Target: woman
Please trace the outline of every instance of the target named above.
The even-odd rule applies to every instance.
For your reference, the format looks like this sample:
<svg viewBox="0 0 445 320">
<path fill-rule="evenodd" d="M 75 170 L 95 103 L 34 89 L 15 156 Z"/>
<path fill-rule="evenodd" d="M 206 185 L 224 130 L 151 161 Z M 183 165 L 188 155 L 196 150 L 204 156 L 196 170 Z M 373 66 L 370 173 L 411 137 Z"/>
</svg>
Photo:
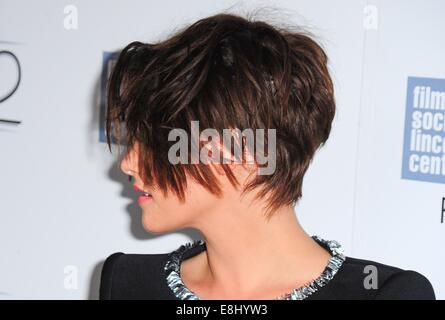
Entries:
<svg viewBox="0 0 445 320">
<path fill-rule="evenodd" d="M 344 256 L 340 243 L 307 234 L 297 220 L 293 206 L 301 198 L 303 177 L 317 149 L 327 141 L 335 111 L 333 86 L 328 70 L 326 52 L 305 32 L 276 27 L 261 21 L 254 21 L 230 14 L 219 14 L 198 21 L 158 44 L 130 43 L 121 53 L 110 78 L 108 90 L 107 136 L 109 145 L 115 131 L 120 145 L 124 139 L 127 151 L 121 162 L 122 171 L 134 178 L 134 188 L 141 193 L 139 200 L 144 228 L 151 233 L 164 233 L 192 227 L 203 233 L 204 240 L 187 243 L 173 252 L 162 254 L 130 254 L 116 253 L 107 258 L 103 268 L 100 292 L 100 299 L 434 299 L 433 287 L 423 275 L 391 266 Z M 204 130 L 196 132 L 196 124 Z"/>
</svg>

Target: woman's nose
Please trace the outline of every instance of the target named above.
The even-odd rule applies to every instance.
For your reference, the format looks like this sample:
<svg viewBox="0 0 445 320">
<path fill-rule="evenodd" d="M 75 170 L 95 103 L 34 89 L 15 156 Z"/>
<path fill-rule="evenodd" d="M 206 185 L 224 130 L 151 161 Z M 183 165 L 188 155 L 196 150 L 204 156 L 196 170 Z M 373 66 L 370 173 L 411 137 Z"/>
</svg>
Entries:
<svg viewBox="0 0 445 320">
<path fill-rule="evenodd" d="M 125 174 L 129 174 L 129 171 L 127 162 L 125 158 L 120 161 L 120 167 L 121 171 L 125 173 Z"/>
<path fill-rule="evenodd" d="M 120 168 L 123 173 L 130 176 L 129 179 L 131 182 L 131 177 L 135 174 L 137 173 L 137 166 L 138 162 L 137 155 L 137 149 L 135 149 L 139 146 L 137 144 L 133 147 L 135 148 L 127 149 L 123 156 L 122 160 L 120 162 Z"/>
<path fill-rule="evenodd" d="M 129 180 L 131 181 L 132 174 L 136 171 L 134 171 L 132 165 L 132 161 L 130 161 L 128 153 L 121 161 L 120 164 L 120 168 L 123 173 L 127 175 L 129 175 Z"/>
<path fill-rule="evenodd" d="M 129 176 L 128 177 L 128 178 L 130 182 L 132 181 L 132 177 L 133 171 L 129 169 L 128 168 L 126 163 L 127 163 L 124 159 L 122 162 L 121 160 L 120 168 L 123 173 Z"/>
</svg>

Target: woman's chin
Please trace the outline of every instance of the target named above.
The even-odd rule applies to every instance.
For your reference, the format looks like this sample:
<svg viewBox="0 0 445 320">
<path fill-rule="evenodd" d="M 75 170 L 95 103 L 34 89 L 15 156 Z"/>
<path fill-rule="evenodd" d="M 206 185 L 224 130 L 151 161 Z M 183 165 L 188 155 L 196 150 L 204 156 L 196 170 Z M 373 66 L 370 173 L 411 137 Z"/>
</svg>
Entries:
<svg viewBox="0 0 445 320">
<path fill-rule="evenodd" d="M 167 223 L 161 223 L 148 214 L 143 214 L 142 221 L 142 225 L 145 231 L 146 231 L 153 234 L 161 234 L 169 232 L 176 230 L 175 229 Z"/>
</svg>

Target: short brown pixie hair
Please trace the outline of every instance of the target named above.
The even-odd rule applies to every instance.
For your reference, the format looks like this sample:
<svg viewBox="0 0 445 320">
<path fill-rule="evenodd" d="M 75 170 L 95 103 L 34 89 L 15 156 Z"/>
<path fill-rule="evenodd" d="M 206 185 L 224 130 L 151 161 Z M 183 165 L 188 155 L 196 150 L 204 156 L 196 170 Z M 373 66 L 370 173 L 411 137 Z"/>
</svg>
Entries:
<svg viewBox="0 0 445 320">
<path fill-rule="evenodd" d="M 118 145 L 122 144 L 120 124 L 125 126 L 125 146 L 131 149 L 136 141 L 140 145 L 139 160 L 139 174 L 146 185 L 155 185 L 166 193 L 168 189 L 173 190 L 180 199 L 184 200 L 187 177 L 191 177 L 213 193 L 219 195 L 222 191 L 210 167 L 204 164 L 171 164 L 168 160 L 168 151 L 173 142 L 168 142 L 168 132 L 174 128 L 180 128 L 190 132 L 191 121 L 199 121 L 201 127 L 217 129 L 219 133 L 225 128 L 276 129 L 276 169 L 272 175 L 256 175 L 242 191 L 258 189 L 258 198 L 266 198 L 268 211 L 286 205 L 295 205 L 302 195 L 303 177 L 317 149 L 327 141 L 336 109 L 332 81 L 328 71 L 327 56 L 321 46 L 315 42 L 308 31 L 294 31 L 236 15 L 223 13 L 204 18 L 177 32 L 166 40 L 153 44 L 136 41 L 129 44 L 122 50 L 109 79 L 106 124 L 107 140 L 109 148 L 113 130 L 117 131 Z M 238 184 L 228 165 L 221 164 L 232 184 Z"/>
</svg>

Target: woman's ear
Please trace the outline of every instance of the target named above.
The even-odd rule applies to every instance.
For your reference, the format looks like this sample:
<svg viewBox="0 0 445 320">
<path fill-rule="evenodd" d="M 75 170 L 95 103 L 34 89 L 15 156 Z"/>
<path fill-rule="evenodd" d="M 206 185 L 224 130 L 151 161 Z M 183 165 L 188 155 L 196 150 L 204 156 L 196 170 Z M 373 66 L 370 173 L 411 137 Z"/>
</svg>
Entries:
<svg viewBox="0 0 445 320">
<path fill-rule="evenodd" d="M 224 165 L 232 171 L 234 175 L 240 175 L 244 177 L 246 174 L 250 174 L 257 171 L 257 166 L 255 163 L 253 153 L 254 153 L 253 146 L 247 145 L 245 137 L 239 135 L 239 131 L 233 130 L 232 135 L 233 139 L 229 141 L 222 138 L 216 139 L 212 139 L 209 141 L 201 141 L 200 159 L 200 163 L 213 166 L 212 167 L 217 174 L 222 176 L 227 174 L 222 165 Z"/>
</svg>

